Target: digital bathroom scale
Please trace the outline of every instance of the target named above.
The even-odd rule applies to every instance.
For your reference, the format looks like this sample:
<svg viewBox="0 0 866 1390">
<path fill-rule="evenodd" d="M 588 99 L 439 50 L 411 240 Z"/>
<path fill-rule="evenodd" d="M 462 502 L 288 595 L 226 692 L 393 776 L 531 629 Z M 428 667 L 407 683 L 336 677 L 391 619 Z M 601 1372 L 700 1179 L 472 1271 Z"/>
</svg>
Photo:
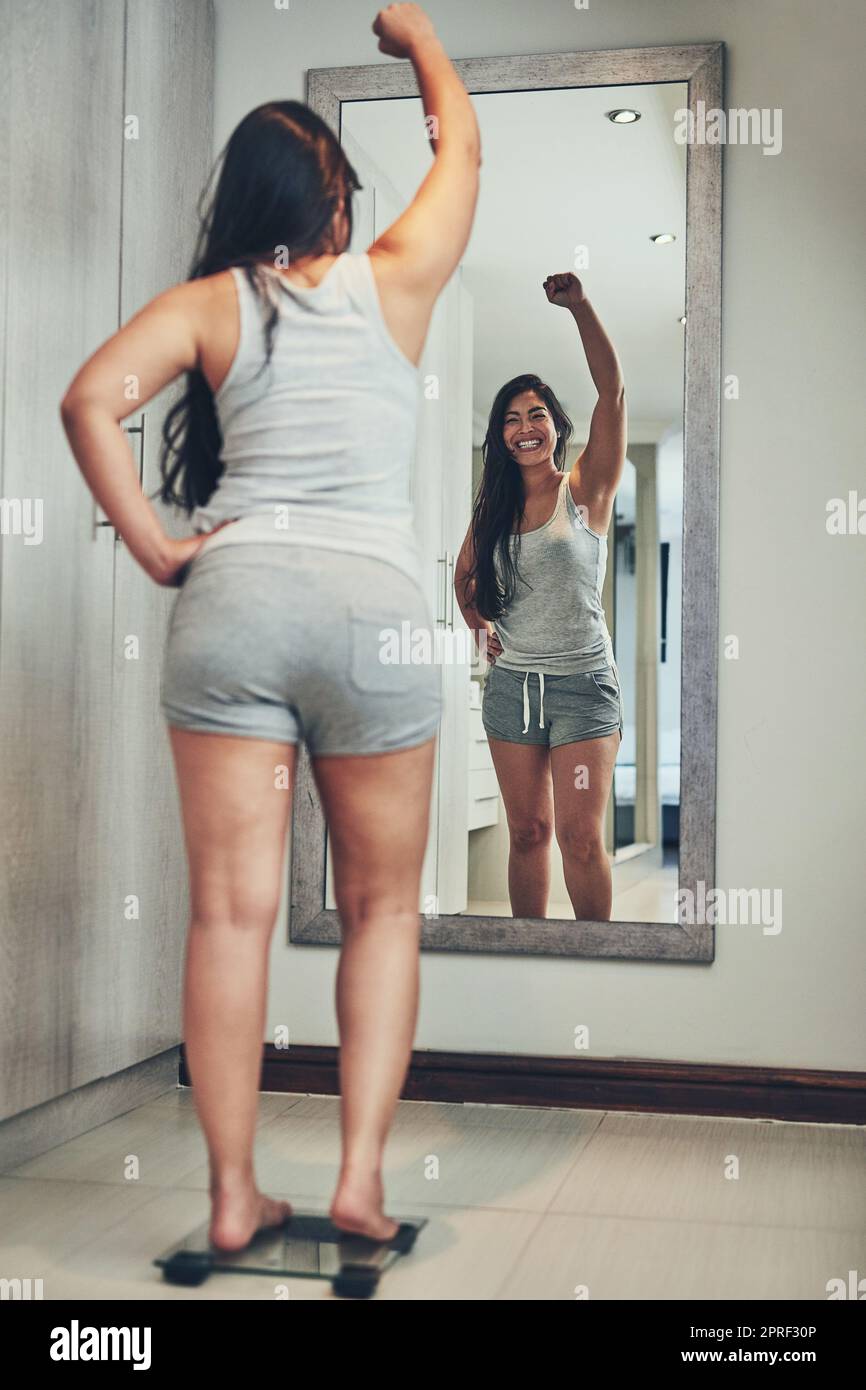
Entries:
<svg viewBox="0 0 866 1390">
<path fill-rule="evenodd" d="M 163 1278 L 170 1283 L 189 1286 L 201 1285 L 212 1273 L 228 1272 L 331 1280 L 334 1293 L 343 1297 L 368 1298 L 375 1293 L 381 1274 L 401 1256 L 409 1253 L 428 1218 L 407 1217 L 390 1242 L 379 1242 L 363 1236 L 349 1234 L 334 1226 L 327 1214 L 297 1210 L 280 1226 L 258 1231 L 249 1244 L 235 1253 L 217 1249 L 208 1240 L 208 1220 L 152 1261 L 163 1270 Z"/>
</svg>

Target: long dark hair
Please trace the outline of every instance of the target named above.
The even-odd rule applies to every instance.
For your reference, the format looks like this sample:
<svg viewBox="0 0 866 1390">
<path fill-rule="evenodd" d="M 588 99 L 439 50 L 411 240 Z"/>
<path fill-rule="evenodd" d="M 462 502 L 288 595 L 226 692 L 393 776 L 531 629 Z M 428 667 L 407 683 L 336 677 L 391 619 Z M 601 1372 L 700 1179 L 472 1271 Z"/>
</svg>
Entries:
<svg viewBox="0 0 866 1390">
<path fill-rule="evenodd" d="M 280 248 L 287 247 L 292 258 L 347 249 L 352 237 L 352 193 L 362 187 L 337 138 L 325 122 L 304 103 L 290 100 L 268 102 L 252 110 L 235 128 L 214 168 L 223 164 L 210 206 L 202 213 L 207 184 L 199 200 L 200 229 L 188 280 L 211 275 L 233 266 L 241 266 L 254 292 L 271 307 L 265 325 L 266 359 L 263 368 L 270 362 L 278 310 L 268 292 L 261 261 L 275 262 Z M 212 391 L 198 369 L 186 373 L 186 391 L 164 418 L 160 470 L 164 482 L 158 492 L 163 502 L 182 506 L 188 512 L 210 500 L 223 468 L 219 457 L 222 441 Z M 334 216 L 342 207 L 347 222 L 343 245 L 335 245 Z"/>
<path fill-rule="evenodd" d="M 466 584 L 475 584 L 471 602 L 482 617 L 492 621 L 501 616 L 512 602 L 519 573 L 517 565 L 521 538 L 516 534 L 513 550 L 510 541 L 524 512 L 525 494 L 520 466 L 506 448 L 503 438 L 504 417 L 513 398 L 526 391 L 534 391 L 548 407 L 559 436 L 553 454 L 555 466 L 563 472 L 569 442 L 573 433 L 573 425 L 551 388 L 535 374 L 527 373 L 511 379 L 500 388 L 492 405 L 482 449 L 483 469 L 473 508 L 471 530 L 475 560 L 466 577 Z M 494 566 L 494 555 L 498 555 L 502 570 L 501 579 Z"/>
</svg>

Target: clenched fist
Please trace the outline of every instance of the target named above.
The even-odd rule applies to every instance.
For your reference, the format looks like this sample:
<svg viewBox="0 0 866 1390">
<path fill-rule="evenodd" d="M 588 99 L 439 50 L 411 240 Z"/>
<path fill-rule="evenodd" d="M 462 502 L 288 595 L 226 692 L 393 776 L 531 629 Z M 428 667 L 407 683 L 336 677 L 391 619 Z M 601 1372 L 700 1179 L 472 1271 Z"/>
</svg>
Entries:
<svg viewBox="0 0 866 1390">
<path fill-rule="evenodd" d="M 372 26 L 374 34 L 379 38 L 379 50 L 386 55 L 398 58 L 410 58 L 414 47 L 421 40 L 436 37 L 432 22 L 417 3 L 394 3 L 379 11 Z"/>
<path fill-rule="evenodd" d="M 550 303 L 572 309 L 576 308 L 584 300 L 585 296 L 581 282 L 576 275 L 570 272 L 549 275 L 543 283 L 543 287 Z"/>
</svg>

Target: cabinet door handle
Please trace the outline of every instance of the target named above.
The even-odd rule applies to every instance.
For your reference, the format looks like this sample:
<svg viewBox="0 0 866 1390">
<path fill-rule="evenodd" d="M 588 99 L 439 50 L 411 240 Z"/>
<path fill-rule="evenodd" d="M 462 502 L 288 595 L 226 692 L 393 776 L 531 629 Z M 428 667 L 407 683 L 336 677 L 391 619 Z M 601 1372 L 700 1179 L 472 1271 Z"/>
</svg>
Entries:
<svg viewBox="0 0 866 1390">
<path fill-rule="evenodd" d="M 449 627 L 454 632 L 455 585 L 455 556 L 452 554 L 448 556 L 450 580 L 450 612 Z"/>
<path fill-rule="evenodd" d="M 137 434 L 140 436 L 138 465 L 139 467 L 139 481 L 143 488 L 143 480 L 145 449 L 145 414 L 142 413 L 140 424 L 131 426 L 124 426 L 123 428 L 128 435 L 133 435 Z"/>
<path fill-rule="evenodd" d="M 444 590 L 444 585 L 447 585 L 448 567 L 448 554 L 437 558 L 437 567 L 445 566 L 440 572 L 437 599 L 437 607 L 436 624 L 447 626 L 447 594 Z"/>
<path fill-rule="evenodd" d="M 130 435 L 140 435 L 138 461 L 139 481 L 143 490 L 143 478 L 145 451 L 145 415 L 143 411 L 140 424 L 132 426 L 123 426 L 124 432 Z M 114 524 L 106 519 L 96 521 L 95 526 L 100 527 L 110 527 Z M 115 542 L 121 542 L 120 534 L 115 532 Z"/>
</svg>

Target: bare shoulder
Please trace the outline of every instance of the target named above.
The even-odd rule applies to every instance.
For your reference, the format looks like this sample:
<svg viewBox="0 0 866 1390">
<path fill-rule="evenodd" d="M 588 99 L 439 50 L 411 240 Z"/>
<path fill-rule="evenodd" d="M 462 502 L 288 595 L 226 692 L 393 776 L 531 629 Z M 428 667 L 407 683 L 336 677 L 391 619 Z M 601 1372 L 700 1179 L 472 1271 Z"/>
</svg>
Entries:
<svg viewBox="0 0 866 1390">
<path fill-rule="evenodd" d="M 162 309 L 184 316 L 200 337 L 206 335 L 212 327 L 211 318 L 214 312 L 224 311 L 236 298 L 231 271 L 226 270 L 207 276 L 180 282 L 157 295 L 155 301 Z"/>
<path fill-rule="evenodd" d="M 232 284 L 232 276 L 230 270 L 224 270 L 208 276 L 182 281 L 170 287 L 162 292 L 162 297 L 173 300 L 178 306 L 193 310 L 216 295 L 224 294 L 229 291 Z"/>
<path fill-rule="evenodd" d="M 236 293 L 232 271 L 228 268 L 212 274 L 183 282 L 174 288 L 184 296 L 191 312 L 206 310 L 209 305 L 224 304 L 235 299 Z"/>
</svg>

